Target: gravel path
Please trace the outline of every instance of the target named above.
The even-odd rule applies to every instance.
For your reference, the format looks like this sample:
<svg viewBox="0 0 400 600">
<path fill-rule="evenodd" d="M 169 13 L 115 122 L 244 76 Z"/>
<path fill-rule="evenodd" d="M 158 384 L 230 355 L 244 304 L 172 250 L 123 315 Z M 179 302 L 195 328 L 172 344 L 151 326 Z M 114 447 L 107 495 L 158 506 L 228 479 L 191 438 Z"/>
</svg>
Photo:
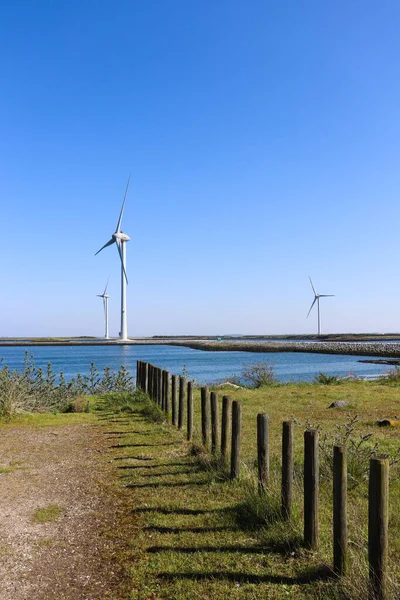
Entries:
<svg viewBox="0 0 400 600">
<path fill-rule="evenodd" d="M 109 531 L 117 531 L 118 515 L 118 503 L 113 495 L 112 472 L 106 447 L 108 443 L 100 427 L 96 425 L 72 425 L 53 427 L 16 427 L 11 425 L 0 429 L 0 562 L 1 600 L 87 600 L 120 597 L 117 590 L 121 581 L 121 573 L 116 571 L 110 556 L 119 542 Z M 36 510 L 51 507 L 59 515 L 43 523 L 35 521 Z"/>
</svg>

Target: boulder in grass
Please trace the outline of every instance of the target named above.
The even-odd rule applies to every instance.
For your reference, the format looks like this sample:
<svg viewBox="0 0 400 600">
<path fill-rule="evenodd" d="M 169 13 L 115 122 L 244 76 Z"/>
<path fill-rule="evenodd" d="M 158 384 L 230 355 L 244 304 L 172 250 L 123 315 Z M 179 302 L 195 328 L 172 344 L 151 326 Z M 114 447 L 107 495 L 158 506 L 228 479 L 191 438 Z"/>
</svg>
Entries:
<svg viewBox="0 0 400 600">
<path fill-rule="evenodd" d="M 349 402 L 345 400 L 339 400 L 332 402 L 329 406 L 329 408 L 344 408 L 349 407 Z"/>
</svg>

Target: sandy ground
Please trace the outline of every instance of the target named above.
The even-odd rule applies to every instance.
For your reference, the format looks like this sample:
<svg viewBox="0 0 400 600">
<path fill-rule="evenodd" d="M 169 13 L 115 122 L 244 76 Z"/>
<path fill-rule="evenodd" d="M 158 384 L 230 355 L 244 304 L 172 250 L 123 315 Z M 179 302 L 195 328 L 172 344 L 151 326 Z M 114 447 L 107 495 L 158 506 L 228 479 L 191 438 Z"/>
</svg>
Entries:
<svg viewBox="0 0 400 600">
<path fill-rule="evenodd" d="M 0 429 L 0 600 L 86 600 L 121 597 L 118 592 L 121 576 L 111 558 L 118 541 L 109 533 L 117 530 L 118 510 L 111 489 L 112 471 L 107 450 L 108 441 L 98 425 L 70 425 L 53 428 L 49 427 L 36 428 L 8 426 Z M 59 507 L 59 517 L 44 523 L 35 522 L 35 510 L 52 506 Z M 7 473 L 1 467 L 11 467 Z"/>
</svg>

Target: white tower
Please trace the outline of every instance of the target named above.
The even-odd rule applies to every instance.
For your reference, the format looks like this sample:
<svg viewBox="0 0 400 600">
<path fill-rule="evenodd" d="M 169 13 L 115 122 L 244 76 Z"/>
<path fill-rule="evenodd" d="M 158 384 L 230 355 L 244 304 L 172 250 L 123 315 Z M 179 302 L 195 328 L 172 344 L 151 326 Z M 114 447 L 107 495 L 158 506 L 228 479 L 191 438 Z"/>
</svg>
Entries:
<svg viewBox="0 0 400 600">
<path fill-rule="evenodd" d="M 128 282 L 126 272 L 126 243 L 130 240 L 129 236 L 121 231 L 121 223 L 128 189 L 130 181 L 130 176 L 129 176 L 126 188 L 122 206 L 115 233 L 112 234 L 112 238 L 96 253 L 96 255 L 106 247 L 115 243 L 116 243 L 121 263 L 121 319 L 120 338 L 123 342 L 128 340 L 127 318 L 127 313 L 126 300 L 127 296 L 126 291 L 126 287 Z"/>
<path fill-rule="evenodd" d="M 315 303 L 316 302 L 317 302 L 318 322 L 318 335 L 321 335 L 321 326 L 320 305 L 320 298 L 323 297 L 334 297 L 334 295 L 327 295 L 319 294 L 316 292 L 311 279 L 309 276 L 310 281 L 314 294 L 314 299 L 312 304 L 307 315 L 307 317 L 308 317 Z"/>
<path fill-rule="evenodd" d="M 96 296 L 103 298 L 103 303 L 105 322 L 105 339 L 109 339 L 108 318 L 108 303 L 109 295 L 107 294 L 108 280 L 103 293 L 103 294 Z"/>
</svg>

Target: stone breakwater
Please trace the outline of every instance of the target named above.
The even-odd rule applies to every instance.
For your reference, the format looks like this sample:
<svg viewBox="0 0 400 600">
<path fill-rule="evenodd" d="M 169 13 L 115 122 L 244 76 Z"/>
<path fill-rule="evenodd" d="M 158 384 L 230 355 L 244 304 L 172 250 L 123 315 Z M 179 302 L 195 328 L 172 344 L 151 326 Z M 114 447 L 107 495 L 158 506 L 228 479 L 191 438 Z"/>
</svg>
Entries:
<svg viewBox="0 0 400 600">
<path fill-rule="evenodd" d="M 277 343 L 269 342 L 262 343 L 242 342 L 240 341 L 236 342 L 196 341 L 171 341 L 167 342 L 161 340 L 157 343 L 166 343 L 172 345 L 178 345 L 200 350 L 215 351 L 243 351 L 260 353 L 293 352 L 333 354 L 400 358 L 400 343 L 346 342 L 281 342 Z"/>
</svg>

